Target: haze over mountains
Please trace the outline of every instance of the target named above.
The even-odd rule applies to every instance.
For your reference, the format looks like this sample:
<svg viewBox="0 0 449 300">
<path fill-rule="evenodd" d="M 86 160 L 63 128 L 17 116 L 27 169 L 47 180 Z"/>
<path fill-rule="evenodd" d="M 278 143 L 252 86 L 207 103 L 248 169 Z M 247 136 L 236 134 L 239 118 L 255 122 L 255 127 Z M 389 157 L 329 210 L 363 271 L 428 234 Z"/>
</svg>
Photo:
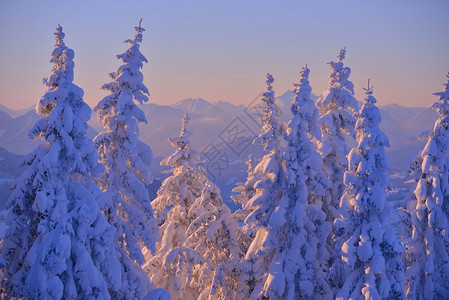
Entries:
<svg viewBox="0 0 449 300">
<path fill-rule="evenodd" d="M 143 104 L 142 108 L 148 121 L 148 125 L 140 124 L 140 139 L 150 145 L 155 157 L 152 166 L 154 176 L 157 180 L 153 189 L 155 193 L 158 183 L 166 177 L 166 168 L 159 165 L 162 158 L 172 153 L 173 149 L 166 139 L 179 135 L 181 118 L 186 111 L 191 115 L 189 130 L 193 133 L 192 145 L 198 152 L 202 153 L 203 164 L 209 172 L 209 176 L 219 185 L 225 199 L 229 195 L 236 182 L 243 180 L 246 175 L 246 168 L 244 164 L 249 154 L 253 153 L 256 158 L 263 156 L 263 148 L 251 143 L 253 138 L 260 133 L 260 124 L 258 120 L 262 112 L 259 98 L 245 105 L 235 105 L 225 102 L 211 103 L 201 98 L 195 99 L 188 98 L 171 105 Z M 405 171 L 411 157 L 421 149 L 423 145 L 419 138 L 422 132 L 431 129 L 437 117 L 435 111 L 429 108 L 419 107 L 405 107 L 394 104 L 379 107 L 383 118 L 381 128 L 390 139 L 391 147 L 386 149 L 392 171 L 397 172 Z M 0 106 L 0 147 L 6 149 L 9 153 L 24 155 L 33 150 L 39 142 L 30 140 L 27 133 L 40 116 L 36 115 L 33 108 L 17 111 Z M 290 106 L 293 95 L 292 91 L 287 91 L 276 99 L 281 121 L 287 122 L 291 119 Z M 89 124 L 92 128 L 88 132 L 89 137 L 94 138 L 102 128 L 98 123 L 96 113 L 92 113 Z M 0 159 L 7 157 L 18 165 L 22 156 L 14 155 L 8 155 L 3 151 Z M 2 173 L 4 182 L 11 182 L 15 174 L 8 175 Z"/>
<path fill-rule="evenodd" d="M 171 147 L 167 141 L 169 137 L 177 135 L 180 127 L 180 120 L 184 112 L 188 112 L 193 120 L 189 128 L 193 133 L 193 146 L 200 151 L 215 139 L 222 141 L 219 135 L 237 117 L 254 132 L 247 131 L 245 135 L 259 134 L 260 128 L 257 119 L 261 111 L 257 108 L 259 98 L 245 106 L 223 102 L 211 103 L 201 98 L 195 99 L 190 98 L 182 100 L 175 104 L 169 105 L 146 104 L 142 106 L 148 121 L 148 125 L 140 124 L 140 133 L 142 140 L 150 145 L 156 157 L 170 153 Z M 430 129 L 436 118 L 436 114 L 431 108 L 415 107 L 405 107 L 395 104 L 380 107 L 383 120 L 381 127 L 390 138 L 391 148 L 386 151 L 393 152 L 407 148 L 415 148 L 420 144 L 418 137 L 424 131 Z M 28 131 L 34 123 L 40 117 L 35 114 L 33 107 L 16 111 L 0 105 L 0 146 L 13 153 L 20 154 L 28 154 L 37 144 L 28 138 Z M 287 122 L 291 116 L 289 109 L 293 94 L 290 90 L 277 98 L 277 102 L 281 115 L 281 120 Z M 89 137 L 94 137 L 102 128 L 97 121 L 96 114 L 93 112 L 89 124 L 92 128 L 89 133 Z M 400 166 L 396 162 L 392 162 L 394 168 Z"/>
</svg>

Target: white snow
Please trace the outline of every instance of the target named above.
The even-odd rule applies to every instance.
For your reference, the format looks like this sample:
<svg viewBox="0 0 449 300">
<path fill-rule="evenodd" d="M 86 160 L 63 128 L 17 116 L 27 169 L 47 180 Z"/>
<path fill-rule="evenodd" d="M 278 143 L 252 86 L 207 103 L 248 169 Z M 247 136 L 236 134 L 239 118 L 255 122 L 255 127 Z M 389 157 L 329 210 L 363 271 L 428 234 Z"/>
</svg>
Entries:
<svg viewBox="0 0 449 300">
<path fill-rule="evenodd" d="M 417 165 L 414 169 L 417 182 L 416 187 L 407 204 L 403 210 L 406 214 L 406 218 L 402 224 L 400 232 L 407 250 L 404 259 L 406 266 L 405 276 L 407 299 L 415 299 L 419 298 L 434 299 L 445 298 L 449 293 L 449 268 L 448 264 L 449 258 L 449 243 L 447 238 L 448 226 L 448 217 L 447 204 L 449 197 L 448 174 L 448 162 L 446 154 L 449 146 L 449 75 L 443 92 L 434 93 L 439 98 L 432 107 L 437 111 L 439 118 L 435 123 L 433 130 L 426 135 L 427 142 L 415 161 Z"/>
<path fill-rule="evenodd" d="M 373 92 L 368 80 L 368 86 L 364 103 L 359 112 L 355 127 L 357 134 L 357 146 L 352 149 L 348 157 L 348 168 L 345 174 L 345 191 L 341 199 L 340 216 L 335 222 L 337 230 L 335 236 L 338 245 L 343 241 L 339 254 L 331 266 L 330 277 L 334 279 L 337 299 L 348 299 L 357 295 L 362 296 L 366 299 L 404 299 L 404 268 L 400 256 L 403 249 L 399 243 L 394 237 L 390 223 L 391 208 L 386 202 L 385 191 L 388 186 L 388 178 L 386 172 L 389 168 L 384 148 L 389 146 L 389 140 L 379 128 L 381 118 L 379 110 L 375 105 L 376 99 L 372 96 Z"/>
</svg>

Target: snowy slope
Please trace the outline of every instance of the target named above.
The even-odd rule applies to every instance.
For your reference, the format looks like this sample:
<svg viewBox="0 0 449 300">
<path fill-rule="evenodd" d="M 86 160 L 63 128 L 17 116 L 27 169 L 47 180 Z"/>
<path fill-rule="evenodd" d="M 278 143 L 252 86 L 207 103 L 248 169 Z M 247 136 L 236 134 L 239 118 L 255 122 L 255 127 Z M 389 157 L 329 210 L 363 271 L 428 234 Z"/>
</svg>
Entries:
<svg viewBox="0 0 449 300">
<path fill-rule="evenodd" d="M 25 113 L 25 114 L 14 117 L 7 113 L 8 109 L 4 109 L 0 106 L 0 147 L 4 148 L 10 152 L 23 155 L 31 152 L 41 141 L 33 141 L 28 136 L 29 131 L 39 118 L 43 117 L 38 115 L 34 112 L 34 108 Z M 96 136 L 97 131 L 89 127 L 88 136 L 92 138 Z"/>
<path fill-rule="evenodd" d="M 421 133 L 431 129 L 438 116 L 432 108 L 411 108 L 400 106 L 395 104 L 380 107 L 383 120 L 380 126 L 381 130 L 385 132 L 389 138 L 391 147 L 386 149 L 388 158 L 392 169 L 396 171 L 403 170 L 408 167 L 408 163 L 415 155 L 418 151 L 422 150 L 424 143 L 418 139 Z"/>
<path fill-rule="evenodd" d="M 23 109 L 15 110 L 9 108 L 1 104 L 0 105 L 0 111 L 6 112 L 6 113 L 15 118 L 16 117 L 21 116 L 32 110 L 34 111 L 35 106 L 33 105 L 29 107 Z"/>
<path fill-rule="evenodd" d="M 11 152 L 21 154 L 26 154 L 30 152 L 37 144 L 28 138 L 28 132 L 34 124 L 39 118 L 36 113 L 32 110 L 21 116 L 14 118 L 4 111 L 0 111 L 0 146 L 6 149 Z"/>
<path fill-rule="evenodd" d="M 0 210 L 5 209 L 7 200 L 11 192 L 10 187 L 13 181 L 26 169 L 20 165 L 23 160 L 24 156 L 14 154 L 9 152 L 3 148 L 0 148 Z"/>
<path fill-rule="evenodd" d="M 15 179 L 26 169 L 20 164 L 23 160 L 23 156 L 11 153 L 4 149 L 0 147 L 0 237 L 2 237 L 4 233 L 5 229 L 5 221 L 7 205 L 7 201 L 9 197 L 12 192 L 10 188 Z"/>
</svg>

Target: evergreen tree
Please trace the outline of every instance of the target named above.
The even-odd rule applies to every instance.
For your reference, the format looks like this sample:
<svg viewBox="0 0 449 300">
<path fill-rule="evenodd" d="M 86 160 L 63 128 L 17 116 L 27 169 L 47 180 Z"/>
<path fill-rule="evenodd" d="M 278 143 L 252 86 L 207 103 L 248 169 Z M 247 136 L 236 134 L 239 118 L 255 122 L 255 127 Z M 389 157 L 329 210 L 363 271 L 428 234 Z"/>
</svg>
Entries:
<svg viewBox="0 0 449 300">
<path fill-rule="evenodd" d="M 195 200 L 201 196 L 206 178 L 204 169 L 199 165 L 200 159 L 199 153 L 190 147 L 191 133 L 186 129 L 190 118 L 186 113 L 182 119 L 182 125 L 179 137 L 170 138 L 169 142 L 176 149 L 173 154 L 161 161 L 161 165 L 172 167 L 173 174 L 164 180 L 158 191 L 156 199 L 151 202 L 160 222 L 161 241 L 156 252 L 144 266 L 145 271 L 149 274 L 152 283 L 169 291 L 173 299 L 194 299 L 198 297 L 196 291 L 205 286 L 204 280 L 198 278 L 204 270 L 206 276 L 211 267 L 201 254 L 188 248 L 183 248 L 187 235 L 187 230 L 193 218 L 188 214 Z"/>
<path fill-rule="evenodd" d="M 240 222 L 244 221 L 250 212 L 250 207 L 245 206 L 256 194 L 256 190 L 255 185 L 258 179 L 254 174 L 254 170 L 256 163 L 251 153 L 245 163 L 247 166 L 247 178 L 246 182 L 239 182 L 236 186 L 232 191 L 233 192 L 238 193 L 231 196 L 235 204 L 239 204 L 243 207 L 236 210 L 233 215 L 236 220 Z M 248 242 L 255 237 L 255 228 L 252 227 L 257 225 L 253 222 L 243 225 L 242 229 L 247 237 Z"/>
<path fill-rule="evenodd" d="M 121 265 L 113 245 L 115 229 L 106 221 L 97 204 L 101 192 L 91 179 L 103 172 L 93 145 L 86 136 L 91 110 L 83 100 L 83 90 L 73 83 L 74 71 L 74 52 L 64 44 L 62 26 L 57 26 L 55 34 L 56 43 L 50 62 L 53 63 L 52 74 L 44 80 L 47 90 L 36 106 L 37 113 L 44 116 L 34 126 L 29 134 L 31 138 L 46 140 L 45 144 L 40 146 L 27 157 L 28 169 L 16 180 L 14 192 L 9 199 L 10 207 L 7 218 L 8 228 L 5 235 L 1 253 L 7 264 L 1 279 L 2 298 L 51 299 L 108 299 L 121 289 L 120 281 Z"/>
<path fill-rule="evenodd" d="M 194 250 L 200 253 L 213 269 L 213 278 L 204 290 L 201 289 L 200 299 L 234 299 L 237 287 L 240 277 L 240 271 L 239 264 L 244 254 L 243 249 L 245 244 L 243 235 L 237 223 L 232 217 L 231 211 L 223 201 L 221 197 L 219 188 L 213 183 L 208 180 L 206 180 L 201 196 L 195 200 L 194 204 L 191 206 L 189 214 L 193 219 L 187 230 L 187 236 L 184 246 Z"/>
<path fill-rule="evenodd" d="M 352 69 L 344 66 L 343 62 L 346 52 L 345 48 L 342 48 L 337 56 L 338 62 L 329 62 L 328 64 L 332 70 L 328 87 L 322 93 L 316 104 L 321 116 L 319 121 L 322 132 L 322 141 L 319 150 L 323 158 L 323 164 L 324 170 L 332 185 L 326 197 L 324 205 L 328 221 L 333 222 L 339 215 L 339 200 L 343 194 L 345 188 L 343 182 L 343 175 L 347 167 L 347 161 L 346 156 L 348 152 L 345 140 L 345 135 L 354 135 L 354 128 L 355 120 L 351 113 L 356 110 L 358 105 L 354 96 L 354 88 L 353 83 L 348 80 Z M 333 249 L 333 243 L 331 243 L 329 248 Z"/>
<path fill-rule="evenodd" d="M 372 96 L 373 92 L 368 80 L 368 86 L 364 103 L 359 113 L 355 128 L 357 132 L 357 146 L 352 149 L 348 156 L 348 170 L 344 173 L 345 192 L 342 197 L 340 210 L 341 218 L 336 219 L 335 223 L 339 237 L 344 241 L 339 254 L 340 258 L 335 261 L 331 272 L 340 270 L 340 283 L 344 283 L 336 296 L 340 299 L 404 299 L 404 268 L 400 256 L 402 248 L 395 237 L 390 224 L 391 208 L 387 202 L 385 190 L 388 184 L 388 177 L 385 173 L 389 168 L 384 147 L 389 147 L 388 137 L 378 128 L 382 120 L 379 109 L 375 105 L 376 99 Z"/>
<path fill-rule="evenodd" d="M 447 234 L 449 213 L 449 164 L 446 156 L 449 144 L 449 72 L 448 79 L 443 92 L 433 93 L 440 98 L 431 106 L 437 111 L 439 118 L 435 123 L 432 131 L 427 138 L 427 142 L 417 160 L 420 164 L 416 170 L 417 180 L 417 185 L 414 191 L 414 198 L 409 204 L 409 219 L 407 223 L 412 227 L 404 238 L 406 249 L 405 261 L 406 265 L 405 275 L 407 299 L 443 299 L 449 295 L 449 239 Z"/>
<path fill-rule="evenodd" d="M 146 291 L 145 287 L 150 288 L 148 278 L 140 267 L 145 261 L 142 250 L 147 248 L 154 252 L 156 241 L 160 238 L 156 220 L 153 215 L 148 192 L 145 185 L 150 183 L 151 179 L 149 168 L 152 160 L 152 153 L 150 148 L 138 139 L 139 132 L 138 123 L 147 121 L 143 112 L 134 102 L 142 103 L 148 101 L 148 90 L 143 83 L 143 75 L 140 71 L 146 59 L 141 53 L 139 49 L 144 29 L 140 25 L 140 21 L 133 40 L 125 40 L 131 46 L 122 54 L 117 56 L 123 63 L 117 71 L 109 74 L 112 81 L 101 87 L 111 93 L 99 102 L 95 109 L 99 120 L 105 129 L 94 140 L 100 161 L 106 168 L 99 181 L 105 194 L 105 201 L 101 203 L 101 207 L 109 223 L 117 228 L 115 240 L 122 264 L 122 276 L 123 294 L 117 296 L 121 298 L 142 298 Z"/>
<path fill-rule="evenodd" d="M 270 266 L 277 251 L 280 246 L 281 227 L 286 223 L 285 215 L 288 204 L 288 198 L 286 194 L 286 187 L 285 174 L 280 144 L 280 140 L 285 130 L 283 126 L 277 119 L 278 112 L 274 108 L 275 99 L 272 84 L 275 79 L 268 73 L 266 81 L 267 90 L 263 95 L 262 100 L 265 104 L 264 115 L 261 120 L 263 124 L 262 133 L 255 139 L 253 143 L 263 145 L 267 153 L 255 168 L 254 173 L 258 179 L 255 184 L 256 194 L 242 207 L 249 212 L 244 222 L 250 228 L 254 228 L 255 236 L 251 243 L 244 259 L 241 264 L 242 275 L 239 286 L 237 299 L 256 299 L 264 296 L 264 286 L 269 274 L 269 270 L 276 266 Z"/>
<path fill-rule="evenodd" d="M 199 165 L 200 159 L 199 153 L 190 148 L 190 141 L 191 133 L 187 131 L 189 117 L 187 114 L 183 117 L 181 131 L 179 137 L 168 139 L 175 149 L 175 153 L 163 160 L 160 164 L 172 167 L 173 175 L 166 179 L 158 191 L 158 197 L 151 203 L 160 217 L 162 240 L 155 255 L 148 262 L 145 266 L 145 270 L 150 274 L 152 282 L 168 290 L 173 299 L 233 299 L 239 276 L 239 262 L 244 254 L 241 248 L 242 233 L 237 224 L 232 218 L 231 211 L 223 202 L 218 187 L 208 180 L 205 174 L 205 170 Z"/>
<path fill-rule="evenodd" d="M 317 124 L 318 114 L 315 104 L 311 97 L 311 88 L 308 80 L 309 70 L 306 66 L 300 73 L 299 83 L 295 85 L 294 93 L 295 97 L 291 106 L 293 117 L 289 123 L 286 138 L 288 145 L 285 155 L 289 202 L 287 212 L 287 220 L 282 228 L 279 248 L 271 265 L 267 281 L 264 288 L 265 294 L 269 299 L 300 299 L 331 298 L 332 294 L 325 278 L 325 271 L 327 271 L 327 254 L 326 241 L 331 229 L 330 223 L 325 220 L 326 216 L 322 208 L 322 200 L 325 195 L 325 191 L 330 185 L 322 169 L 322 159 L 315 149 L 314 139 L 320 139 L 320 130 Z"/>
</svg>

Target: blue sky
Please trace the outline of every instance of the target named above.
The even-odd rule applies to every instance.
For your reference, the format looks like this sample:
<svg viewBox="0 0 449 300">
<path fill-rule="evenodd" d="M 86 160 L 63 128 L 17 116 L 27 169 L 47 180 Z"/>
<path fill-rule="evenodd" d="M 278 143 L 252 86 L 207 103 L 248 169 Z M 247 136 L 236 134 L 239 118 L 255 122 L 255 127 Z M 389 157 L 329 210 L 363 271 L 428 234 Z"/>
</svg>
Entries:
<svg viewBox="0 0 449 300">
<path fill-rule="evenodd" d="M 169 104 L 185 98 L 201 97 L 212 102 L 220 100 L 243 104 L 248 103 L 263 90 L 265 72 L 271 72 L 275 78 L 274 88 L 278 95 L 291 88 L 302 65 L 307 64 L 311 70 L 310 80 L 315 94 L 319 95 L 328 83 L 329 69 L 326 63 L 334 59 L 341 47 L 347 46 L 346 65 L 352 68 L 351 78 L 354 83 L 357 97 L 363 99 L 362 87 L 369 76 L 375 87 L 375 95 L 380 104 L 397 103 L 407 106 L 430 106 L 436 98 L 431 93 L 441 90 L 449 67 L 449 17 L 449 0 L 418 1 L 414 0 L 380 1 L 138 1 L 10 1 L 0 0 L 0 103 L 13 108 L 23 108 L 34 104 L 45 91 L 41 79 L 49 74 L 51 66 L 49 60 L 54 41 L 53 34 L 55 26 L 60 22 L 66 34 L 66 44 L 75 51 L 75 82 L 85 90 L 85 101 L 92 106 L 106 95 L 99 87 L 108 80 L 107 74 L 117 69 L 119 63 L 114 56 L 127 49 L 122 41 L 133 36 L 133 28 L 141 17 L 146 30 L 141 50 L 150 62 L 144 66 L 145 81 L 151 92 L 150 101 L 160 104 Z"/>
</svg>

